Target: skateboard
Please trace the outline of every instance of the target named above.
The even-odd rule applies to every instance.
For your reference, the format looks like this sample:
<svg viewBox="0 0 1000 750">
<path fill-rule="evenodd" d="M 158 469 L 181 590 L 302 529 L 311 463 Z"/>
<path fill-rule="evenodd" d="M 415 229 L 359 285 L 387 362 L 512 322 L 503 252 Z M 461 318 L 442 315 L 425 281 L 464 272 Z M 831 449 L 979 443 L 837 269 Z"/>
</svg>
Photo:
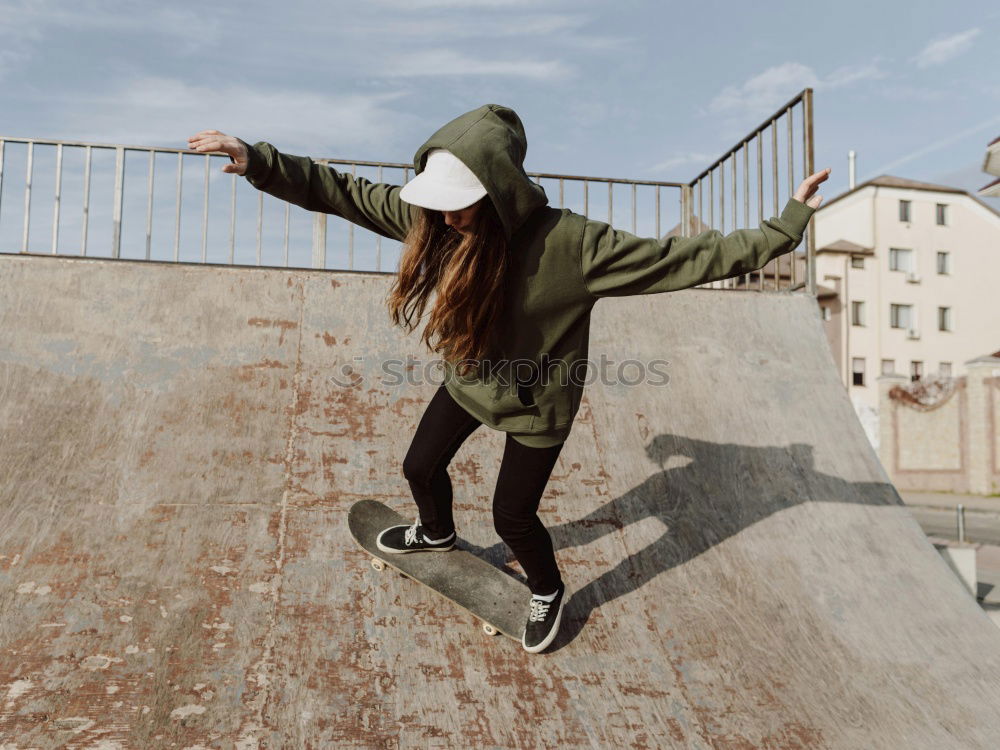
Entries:
<svg viewBox="0 0 1000 750">
<path fill-rule="evenodd" d="M 360 547 L 371 555 L 371 567 L 381 572 L 387 566 L 433 590 L 479 619 L 486 635 L 502 634 L 521 643 L 524 629 L 527 607 L 531 594 L 527 586 L 484 560 L 457 546 L 446 552 L 385 553 L 377 548 L 376 537 L 385 528 L 396 525 L 412 525 L 413 521 L 405 518 L 381 502 L 363 499 L 351 505 L 348 515 L 348 526 L 351 534 Z"/>
</svg>

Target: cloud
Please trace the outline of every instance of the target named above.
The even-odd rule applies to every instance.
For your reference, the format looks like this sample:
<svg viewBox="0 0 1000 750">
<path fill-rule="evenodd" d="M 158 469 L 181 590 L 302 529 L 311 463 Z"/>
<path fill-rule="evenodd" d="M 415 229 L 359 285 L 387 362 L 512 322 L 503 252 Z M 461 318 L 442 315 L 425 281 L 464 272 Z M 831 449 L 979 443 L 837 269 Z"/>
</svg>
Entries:
<svg viewBox="0 0 1000 750">
<path fill-rule="evenodd" d="M 419 11 L 438 8 L 459 9 L 477 9 L 500 8 L 519 6 L 535 6 L 535 0 L 374 0 L 375 4 L 406 10 Z"/>
<path fill-rule="evenodd" d="M 339 26 L 338 30 L 350 39 L 367 36 L 380 38 L 401 37 L 407 47 L 411 47 L 415 39 L 429 46 L 442 43 L 453 44 L 457 41 L 482 38 L 515 37 L 527 38 L 544 36 L 547 51 L 557 46 L 563 49 L 580 50 L 587 52 L 608 52 L 634 49 L 635 40 L 625 36 L 612 36 L 599 27 L 592 35 L 583 31 L 593 20 L 590 15 L 578 12 L 545 13 L 535 11 L 535 6 L 518 2 L 509 5 L 524 7 L 524 11 L 511 12 L 499 3 L 478 5 L 455 1 L 458 12 L 441 15 L 424 13 L 412 15 L 398 13 L 386 18 L 384 13 L 362 17 L 353 15 Z M 462 13 L 462 9 L 481 8 L 478 12 Z M 408 2 L 399 4 L 400 9 L 412 7 Z M 388 0 L 379 0 L 384 6 Z"/>
<path fill-rule="evenodd" d="M 41 30 L 29 20 L 20 18 L 19 13 L 20 9 L 5 0 L 0 0 L 0 79 L 28 61 L 31 57 L 32 49 L 38 44 L 42 37 Z"/>
<path fill-rule="evenodd" d="M 737 113 L 750 115 L 769 113 L 789 99 L 796 93 L 806 87 L 816 87 L 820 81 L 812 68 L 795 62 L 788 62 L 768 69 L 746 80 L 743 84 L 727 86 L 708 103 L 708 112 L 712 114 Z"/>
<path fill-rule="evenodd" d="M 694 164 L 701 166 L 709 164 L 718 156 L 701 152 L 685 152 L 668 158 L 650 166 L 645 171 L 650 174 L 657 173 L 662 173 L 683 165 Z"/>
<path fill-rule="evenodd" d="M 409 18 L 374 18 L 367 20 L 352 19 L 349 29 L 351 34 L 369 34 L 384 37 L 403 37 L 408 40 L 419 39 L 423 41 L 469 39 L 478 37 L 561 35 L 578 30 L 588 23 L 589 19 L 581 15 L 567 14 L 533 14 L 529 16 L 514 16 L 504 13 L 484 17 L 482 14 L 454 15 L 444 18 L 421 16 Z"/>
<path fill-rule="evenodd" d="M 132 37 L 154 35 L 170 37 L 175 53 L 190 54 L 220 41 L 226 19 L 194 10 L 181 8 L 168 4 L 143 6 L 138 13 L 134 4 L 123 0 L 100 1 L 96 0 L 78 0 L 72 4 L 54 0 L 0 0 L 0 77 L 18 67 L 26 66 L 52 37 L 70 31 L 98 34 L 112 46 L 116 35 Z"/>
<path fill-rule="evenodd" d="M 913 60 L 920 69 L 944 63 L 958 56 L 970 48 L 975 37 L 981 33 L 981 28 L 974 28 L 930 42 Z"/>
<path fill-rule="evenodd" d="M 949 98 L 953 93 L 943 89 L 939 89 L 923 86 L 913 86 L 893 80 L 891 85 L 883 87 L 879 92 L 879 97 L 887 100 L 923 103 L 927 104 L 940 102 Z"/>
<path fill-rule="evenodd" d="M 866 180 L 879 175 L 888 173 L 902 165 L 956 143 L 974 134 L 995 126 L 1000 125 L 1000 117 L 994 117 L 978 124 L 934 141 L 902 157 L 882 165 L 871 172 L 864 179 Z"/>
<path fill-rule="evenodd" d="M 802 89 L 810 87 L 816 90 L 828 90 L 846 87 L 862 81 L 887 77 L 876 60 L 865 64 L 841 66 L 822 78 L 810 67 L 797 62 L 788 62 L 769 68 L 738 85 L 728 85 L 707 104 L 707 114 L 730 114 L 741 119 L 766 116 L 784 104 Z"/>
<path fill-rule="evenodd" d="M 817 88 L 835 89 L 855 83 L 859 81 L 885 78 L 887 74 L 879 68 L 877 62 L 867 64 L 843 66 L 828 74 L 825 79 L 818 84 Z"/>
<path fill-rule="evenodd" d="M 978 191 L 992 178 L 982 171 L 982 158 L 968 163 L 959 168 L 933 174 L 928 180 L 936 184 L 951 186 L 966 190 L 978 200 L 993 208 L 996 212 L 1000 212 L 1000 198 L 989 196 L 977 195 Z"/>
<path fill-rule="evenodd" d="M 392 64 L 406 69 L 417 63 L 414 72 L 404 71 L 405 75 L 503 75 L 544 80 L 563 78 L 570 73 L 570 66 L 560 61 L 531 59 L 482 61 L 450 51 L 461 42 L 475 39 L 473 51 L 482 49 L 479 39 L 518 38 L 514 43 L 529 50 L 544 49 L 547 56 L 557 55 L 556 48 L 568 53 L 577 52 L 605 54 L 632 49 L 635 40 L 624 36 L 613 36 L 599 29 L 592 35 L 584 31 L 593 18 L 583 13 L 538 13 L 526 3 L 524 12 L 488 12 L 496 6 L 486 2 L 482 12 L 450 13 L 442 17 L 431 14 L 408 15 L 395 13 L 391 18 L 373 17 L 353 18 L 341 28 L 352 38 L 369 36 L 381 38 L 397 37 L 403 39 L 402 47 L 413 51 L 406 55 L 393 55 Z M 469 8 L 480 6 L 456 0 L 456 7 Z M 540 47 L 531 39 L 545 36 L 544 44 Z M 398 75 L 400 70 L 390 70 L 384 75 Z"/>
<path fill-rule="evenodd" d="M 6 74 L 15 70 L 25 61 L 30 58 L 30 54 L 22 48 L 18 47 L 9 46 L 0 50 L 0 79 L 2 79 Z"/>
<path fill-rule="evenodd" d="M 465 55 L 452 50 L 440 48 L 419 51 L 390 58 L 380 74 L 387 77 L 398 76 L 410 77 L 417 76 L 458 76 L 463 75 L 516 77 L 550 81 L 566 78 L 572 73 L 572 68 L 559 60 L 536 60 L 520 58 L 509 60 L 487 59 Z"/>
<path fill-rule="evenodd" d="M 186 138 L 203 129 L 217 129 L 249 141 L 268 140 L 281 150 L 321 157 L 358 156 L 364 150 L 383 158 L 388 144 L 398 143 L 423 129 L 415 117 L 390 105 L 408 93 L 400 90 L 371 94 L 321 94 L 314 91 L 276 90 L 235 85 L 193 85 L 174 78 L 146 76 L 133 79 L 108 94 L 73 98 L 69 96 L 59 97 L 66 111 L 53 119 L 63 120 L 75 139 L 138 145 L 186 148 Z"/>
</svg>

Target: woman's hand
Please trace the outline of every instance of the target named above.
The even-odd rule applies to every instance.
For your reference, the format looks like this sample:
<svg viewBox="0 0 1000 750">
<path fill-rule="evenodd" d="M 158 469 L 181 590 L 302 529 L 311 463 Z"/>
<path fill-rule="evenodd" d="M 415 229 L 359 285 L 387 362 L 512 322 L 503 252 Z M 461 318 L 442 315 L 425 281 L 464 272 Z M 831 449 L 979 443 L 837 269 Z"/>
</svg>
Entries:
<svg viewBox="0 0 1000 750">
<path fill-rule="evenodd" d="M 215 130 L 206 130 L 188 138 L 189 149 L 205 152 L 223 152 L 230 156 L 235 162 L 223 166 L 221 171 L 241 175 L 245 174 L 248 164 L 248 154 L 246 146 L 238 139 Z"/>
<path fill-rule="evenodd" d="M 812 174 L 801 183 L 793 196 L 793 198 L 815 209 L 819 207 L 823 199 L 820 195 L 814 195 L 819 185 L 829 177 L 831 170 L 828 168 L 822 171 Z"/>
</svg>

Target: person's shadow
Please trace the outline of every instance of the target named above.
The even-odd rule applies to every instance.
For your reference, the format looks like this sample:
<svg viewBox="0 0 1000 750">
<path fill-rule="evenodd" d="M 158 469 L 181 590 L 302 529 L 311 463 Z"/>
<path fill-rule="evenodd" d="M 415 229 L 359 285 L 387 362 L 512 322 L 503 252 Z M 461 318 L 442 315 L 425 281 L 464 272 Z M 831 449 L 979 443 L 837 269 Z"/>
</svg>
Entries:
<svg viewBox="0 0 1000 750">
<path fill-rule="evenodd" d="M 616 566 L 569 595 L 558 636 L 550 651 L 566 644 L 578 635 L 594 610 L 605 603 L 639 588 L 661 573 L 686 562 L 769 515 L 804 502 L 824 501 L 876 505 L 903 505 L 894 487 L 889 483 L 851 482 L 814 470 L 812 447 L 801 443 L 783 447 L 756 447 L 726 443 L 713 443 L 672 434 L 657 435 L 646 447 L 647 456 L 660 468 L 639 485 L 578 519 L 548 528 L 556 550 L 588 544 L 610 532 L 648 518 L 659 519 L 666 531 L 643 549 L 621 560 Z M 510 551 L 502 541 L 485 549 L 466 542 L 459 545 L 524 580 L 508 564 Z"/>
</svg>

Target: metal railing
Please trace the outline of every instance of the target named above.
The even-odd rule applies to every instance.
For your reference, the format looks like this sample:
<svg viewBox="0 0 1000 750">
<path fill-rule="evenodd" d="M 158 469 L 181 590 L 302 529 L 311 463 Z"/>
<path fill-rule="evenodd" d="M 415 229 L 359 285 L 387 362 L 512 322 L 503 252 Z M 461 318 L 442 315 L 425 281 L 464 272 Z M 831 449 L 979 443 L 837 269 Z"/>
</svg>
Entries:
<svg viewBox="0 0 1000 750">
<path fill-rule="evenodd" d="M 767 215 L 778 215 L 784 204 L 797 188 L 795 149 L 796 140 L 794 116 L 797 105 L 801 114 L 799 127 L 802 147 L 799 161 L 802 179 L 813 173 L 814 161 L 812 89 L 806 88 L 759 125 L 689 183 L 692 198 L 686 203 L 691 210 L 696 203 L 698 216 L 705 226 L 724 232 L 751 226 L 751 206 L 755 207 L 756 223 L 762 222 Z M 783 280 L 792 289 L 803 286 L 811 293 L 815 292 L 815 248 L 811 222 L 804 239 L 805 252 L 776 258 L 758 272 L 712 284 L 726 288 L 781 289 Z M 785 130 L 784 149 L 786 158 L 782 164 L 778 129 Z M 751 146 L 755 146 L 755 170 L 750 168 Z M 805 274 L 801 284 L 797 278 L 801 259 Z M 769 151 L 770 170 L 765 170 L 765 151 Z M 727 163 L 729 174 L 729 196 L 726 190 Z M 785 191 L 780 188 L 783 175 L 787 182 Z M 772 206 L 770 213 L 765 209 L 769 201 Z M 743 186 L 738 198 L 738 186 L 741 181 Z M 739 213 L 740 203 L 743 209 L 741 218 Z M 784 129 L 778 126 L 784 119 Z"/>
<path fill-rule="evenodd" d="M 395 267 L 401 245 L 329 214 L 311 213 L 254 189 L 242 176 L 223 174 L 219 168 L 229 157 L 180 149 L 23 138 L 0 137 L 0 252 L 11 252 L 247 265 L 385 271 L 384 265 Z M 794 107 L 802 105 L 800 165 L 804 176 L 812 172 L 812 91 L 805 89 L 689 183 L 529 172 L 529 176 L 549 193 L 550 203 L 644 236 L 663 237 L 664 230 L 687 237 L 709 228 L 727 232 L 750 225 L 751 204 L 758 222 L 781 211 L 781 178 L 787 178 L 787 198 L 795 189 Z M 805 283 L 797 282 L 797 261 L 777 259 L 760 272 L 708 285 L 719 288 L 815 288 L 812 230 L 804 243 Z M 413 168 L 411 164 L 319 158 L 317 162 L 375 182 L 407 183 Z M 25 180 L 21 215 L 11 217 L 10 175 L 15 151 L 23 151 Z M 52 213 L 34 211 L 32 201 L 51 182 Z M 783 176 L 778 143 L 779 120 L 785 117 L 787 133 Z M 64 180 L 68 157 L 79 162 L 76 180 Z M 751 184 L 749 162 L 750 144 L 756 144 L 756 170 Z M 91 202 L 96 182 L 112 200 Z M 228 204 L 226 210 L 212 211 L 221 199 Z M 738 171 L 742 177 L 742 195 L 737 195 Z M 390 265 L 384 262 L 387 252 L 397 255 Z M 622 199 L 624 191 L 627 215 L 621 217 Z M 66 239 L 74 233 L 80 238 L 78 244 Z M 767 149 L 770 170 L 763 167 Z M 64 210 L 71 202 L 80 210 Z M 769 197 L 774 211 L 765 211 Z M 168 234 L 153 229 L 166 225 Z M 726 166 L 730 173 L 727 197 Z M 742 200 L 742 218 L 736 208 Z M 46 231 L 38 235 L 39 222 Z"/>
</svg>

